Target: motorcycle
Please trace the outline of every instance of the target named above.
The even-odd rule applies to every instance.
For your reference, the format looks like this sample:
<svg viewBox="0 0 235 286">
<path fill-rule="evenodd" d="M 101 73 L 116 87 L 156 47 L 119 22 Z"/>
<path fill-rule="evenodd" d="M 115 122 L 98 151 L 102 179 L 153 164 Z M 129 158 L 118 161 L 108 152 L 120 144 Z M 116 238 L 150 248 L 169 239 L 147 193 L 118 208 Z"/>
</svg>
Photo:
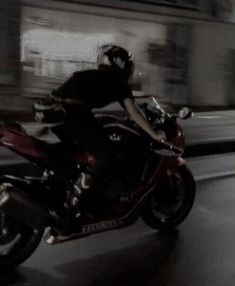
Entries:
<svg viewBox="0 0 235 286">
<path fill-rule="evenodd" d="M 66 158 L 69 158 L 69 167 L 59 171 L 56 160 L 64 151 L 62 143 L 52 144 L 46 143 L 28 134 L 19 123 L 8 125 L 4 123 L 0 125 L 0 145 L 9 149 L 40 167 L 44 171 L 37 177 L 19 177 L 7 175 L 0 175 L 0 270 L 12 269 L 25 261 L 35 250 L 43 237 L 48 244 L 56 244 L 88 236 L 97 233 L 125 227 L 135 223 L 140 216 L 146 224 L 157 230 L 169 230 L 180 224 L 188 215 L 193 205 L 195 197 L 195 182 L 192 174 L 181 156 L 185 146 L 185 141 L 183 131 L 179 124 L 177 119 L 186 119 L 192 117 L 192 111 L 184 106 L 177 115 L 168 114 L 154 98 L 152 104 L 146 104 L 141 107 L 143 111 L 155 130 L 160 129 L 165 131 L 168 143 L 161 143 L 151 142 L 135 124 L 128 118 L 122 119 L 109 114 L 102 113 L 97 115 L 97 118 L 106 130 L 116 154 L 115 163 L 120 177 L 128 188 L 119 188 L 114 193 L 113 197 L 103 204 L 103 198 L 88 192 L 83 198 L 75 184 L 79 173 L 79 179 L 83 180 L 88 168 L 95 162 L 95 158 L 85 150 L 73 149 L 66 151 Z M 103 196 L 113 194 L 110 188 Z"/>
</svg>

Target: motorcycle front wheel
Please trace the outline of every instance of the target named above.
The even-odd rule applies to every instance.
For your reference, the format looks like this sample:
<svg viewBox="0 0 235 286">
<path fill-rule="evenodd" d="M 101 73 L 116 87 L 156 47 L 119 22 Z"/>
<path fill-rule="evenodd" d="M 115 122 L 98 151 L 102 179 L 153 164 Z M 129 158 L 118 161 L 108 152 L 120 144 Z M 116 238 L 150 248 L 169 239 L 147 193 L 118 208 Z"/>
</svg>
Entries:
<svg viewBox="0 0 235 286">
<path fill-rule="evenodd" d="M 142 217 L 145 223 L 151 227 L 160 230 L 169 230 L 175 227 L 181 223 L 185 219 L 189 213 L 193 205 L 195 198 L 195 182 L 192 174 L 187 166 L 183 165 L 173 172 L 169 172 L 166 177 L 162 184 L 156 187 L 142 214 Z"/>
<path fill-rule="evenodd" d="M 0 272 L 12 269 L 16 267 L 20 264 L 24 262 L 36 249 L 40 242 L 44 232 L 44 228 L 38 229 L 33 229 L 29 227 L 24 225 L 8 216 L 7 214 L 0 209 Z"/>
</svg>

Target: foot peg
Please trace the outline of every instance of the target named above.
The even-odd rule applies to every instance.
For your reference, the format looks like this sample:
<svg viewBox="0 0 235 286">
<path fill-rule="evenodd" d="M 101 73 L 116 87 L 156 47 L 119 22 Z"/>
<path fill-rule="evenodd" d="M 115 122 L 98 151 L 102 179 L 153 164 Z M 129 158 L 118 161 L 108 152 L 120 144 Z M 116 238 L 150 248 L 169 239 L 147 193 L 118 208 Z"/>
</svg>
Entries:
<svg viewBox="0 0 235 286">
<path fill-rule="evenodd" d="M 72 233 L 69 235 L 61 235 L 57 233 L 56 233 L 52 230 L 48 232 L 44 237 L 45 242 L 50 245 L 54 245 L 68 241 L 81 237 L 82 237 L 82 232 Z"/>
<path fill-rule="evenodd" d="M 52 245 L 56 244 L 57 238 L 58 235 L 54 234 L 56 233 L 54 232 L 51 230 L 47 232 L 43 239 L 44 239 L 44 240 L 47 244 Z"/>
</svg>

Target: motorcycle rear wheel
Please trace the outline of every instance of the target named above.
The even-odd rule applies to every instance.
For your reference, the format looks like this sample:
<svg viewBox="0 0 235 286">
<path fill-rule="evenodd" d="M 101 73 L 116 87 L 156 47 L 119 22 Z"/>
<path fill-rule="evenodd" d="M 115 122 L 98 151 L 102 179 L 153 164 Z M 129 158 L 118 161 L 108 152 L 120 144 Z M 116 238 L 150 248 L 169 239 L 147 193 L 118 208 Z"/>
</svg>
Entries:
<svg viewBox="0 0 235 286">
<path fill-rule="evenodd" d="M 0 209 L 0 272 L 13 269 L 26 260 L 35 250 L 39 244 L 42 238 L 44 232 L 44 228 L 38 229 L 33 229 L 20 223 L 20 222 L 11 218 L 2 211 Z"/>
<path fill-rule="evenodd" d="M 153 228 L 160 230 L 169 230 L 174 228 L 181 223 L 182 223 L 189 213 L 193 205 L 195 198 L 195 182 L 192 174 L 187 166 L 183 165 L 178 168 L 174 173 L 168 175 L 164 183 L 157 187 L 149 201 L 146 206 L 142 214 L 142 218 L 147 225 Z"/>
</svg>

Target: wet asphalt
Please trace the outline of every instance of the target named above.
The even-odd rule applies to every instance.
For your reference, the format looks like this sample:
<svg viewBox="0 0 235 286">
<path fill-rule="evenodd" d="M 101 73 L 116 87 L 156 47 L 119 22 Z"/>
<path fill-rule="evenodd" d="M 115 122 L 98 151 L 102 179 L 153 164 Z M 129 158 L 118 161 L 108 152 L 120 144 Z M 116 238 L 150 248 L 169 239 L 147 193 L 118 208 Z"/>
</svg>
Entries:
<svg viewBox="0 0 235 286">
<path fill-rule="evenodd" d="M 235 249 L 234 245 L 235 229 L 235 194 L 234 190 L 235 182 L 235 177 L 226 177 L 224 178 L 201 181 L 197 183 L 197 195 L 194 207 L 188 218 L 175 230 L 167 233 L 158 232 L 147 227 L 140 219 L 136 224 L 124 229 L 107 232 L 56 246 L 50 246 L 42 242 L 32 257 L 23 264 L 16 270 L 10 273 L 1 274 L 0 281 L 1 286 L 11 285 L 16 286 L 49 286 L 53 285 L 62 286 L 73 286 L 77 285 L 84 286 L 92 285 L 133 286 L 143 285 L 196 286 L 208 285 L 219 286 L 233 286 L 235 279 Z"/>
</svg>

